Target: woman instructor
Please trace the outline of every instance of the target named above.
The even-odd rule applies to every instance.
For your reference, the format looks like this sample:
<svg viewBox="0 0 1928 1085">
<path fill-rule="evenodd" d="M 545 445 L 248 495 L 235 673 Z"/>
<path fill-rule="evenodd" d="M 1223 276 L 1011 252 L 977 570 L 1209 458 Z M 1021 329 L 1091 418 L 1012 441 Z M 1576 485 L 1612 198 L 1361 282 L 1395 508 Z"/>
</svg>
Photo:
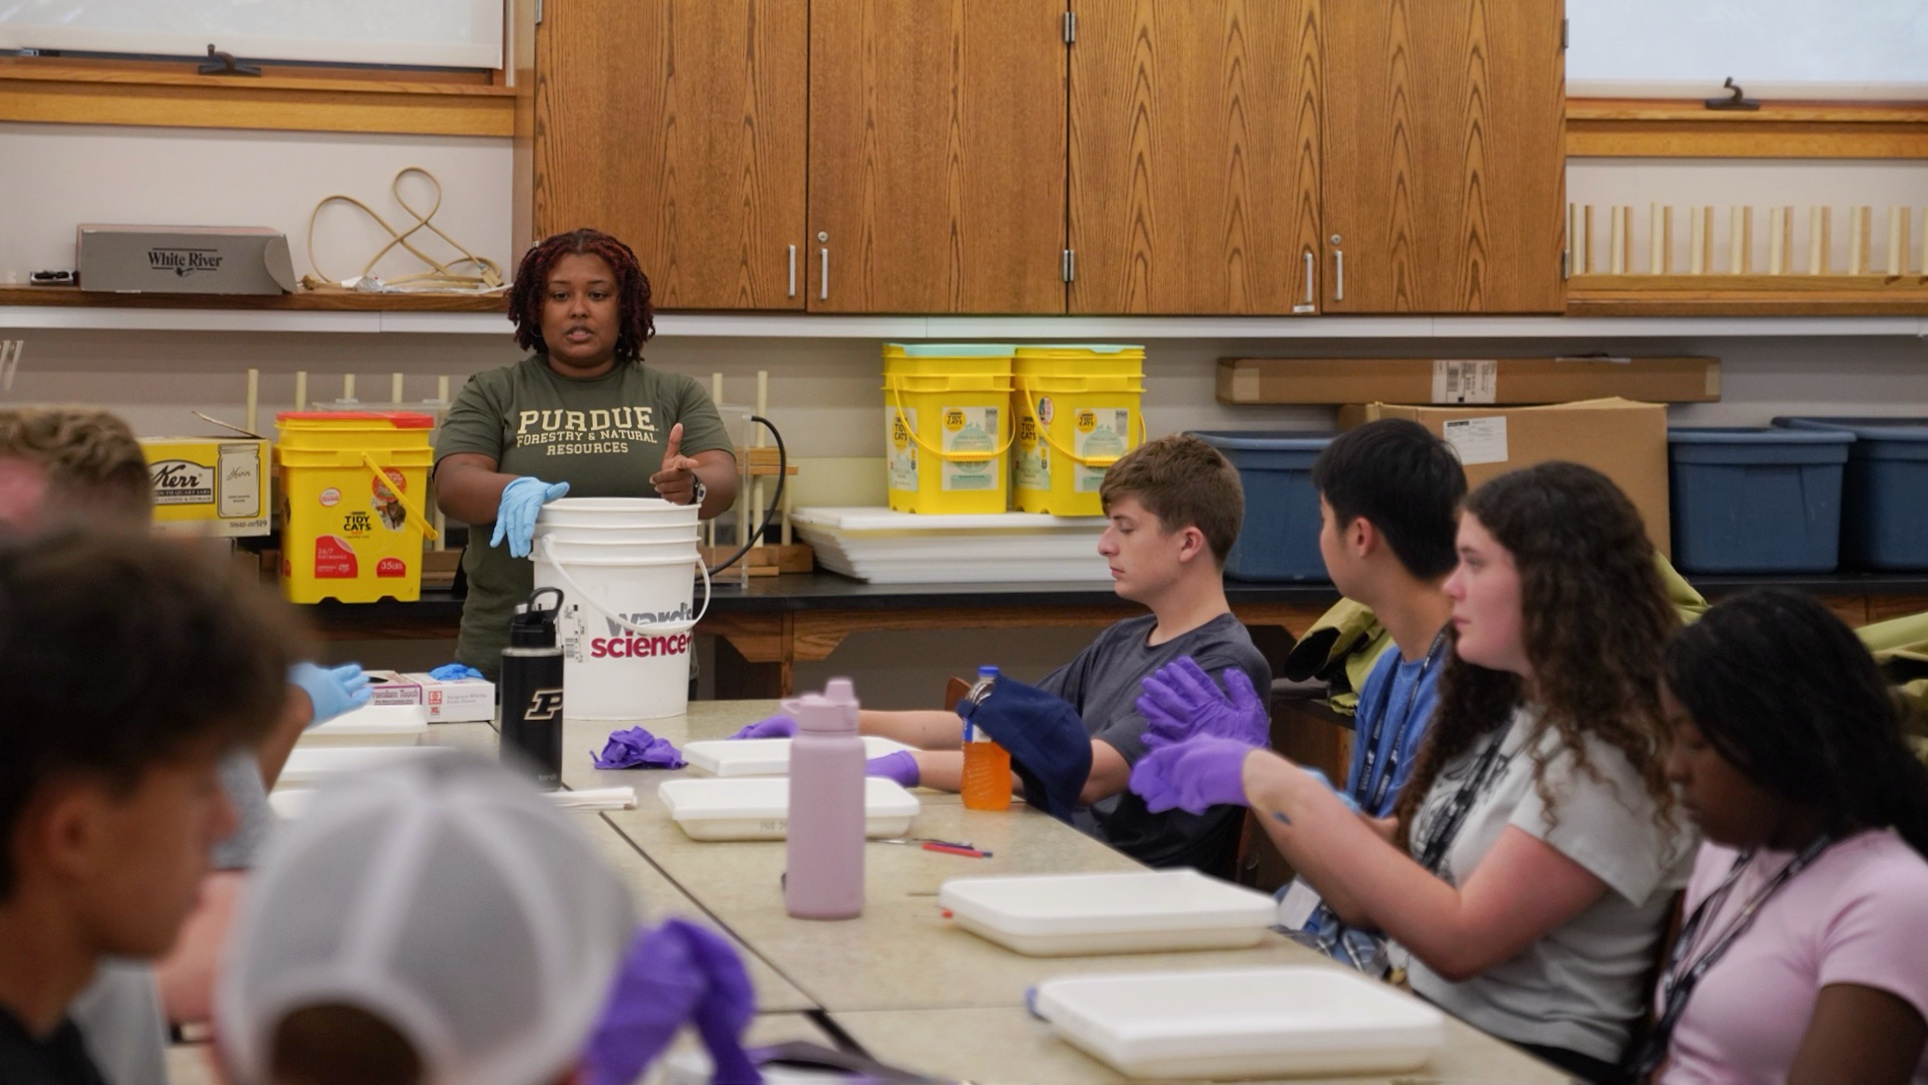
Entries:
<svg viewBox="0 0 1928 1085">
<path fill-rule="evenodd" d="M 581 229 L 550 237 L 524 255 L 508 299 L 518 345 L 532 353 L 520 362 L 474 375 L 455 398 L 437 439 L 435 476 L 438 506 L 447 514 L 476 528 L 463 559 L 468 588 L 455 657 L 495 680 L 513 611 L 532 591 L 531 537 L 540 506 L 567 493 L 580 497 L 658 497 L 676 504 L 699 504 L 701 518 L 713 517 L 733 504 L 738 481 L 730 439 L 713 402 L 694 378 L 644 368 L 640 348 L 654 333 L 648 281 L 629 246 L 600 231 Z"/>
</svg>

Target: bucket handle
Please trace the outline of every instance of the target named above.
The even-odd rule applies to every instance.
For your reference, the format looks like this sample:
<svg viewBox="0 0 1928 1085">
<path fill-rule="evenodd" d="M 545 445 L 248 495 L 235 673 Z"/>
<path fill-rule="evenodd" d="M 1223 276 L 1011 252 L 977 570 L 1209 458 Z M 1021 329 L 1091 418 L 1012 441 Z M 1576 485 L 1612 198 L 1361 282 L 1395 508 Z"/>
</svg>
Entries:
<svg viewBox="0 0 1928 1085">
<path fill-rule="evenodd" d="M 575 594 L 576 598 L 586 601 L 602 612 L 610 621 L 630 631 L 643 634 L 688 631 L 702 620 L 712 599 L 711 581 L 708 567 L 695 555 L 690 559 L 701 572 L 704 594 L 703 606 L 696 616 L 687 622 L 653 623 L 633 623 L 623 618 L 580 585 L 561 562 L 550 553 L 552 536 L 544 536 L 538 542 L 542 561 L 554 567 L 558 574 Z"/>
<path fill-rule="evenodd" d="M 1009 434 L 1001 447 L 989 452 L 948 452 L 928 444 L 919 436 L 916 427 L 909 425 L 904 418 L 905 409 L 901 400 L 901 389 L 897 381 L 890 381 L 889 385 L 895 406 L 897 420 L 918 446 L 942 459 L 963 462 L 980 462 L 992 460 L 1003 454 L 1010 448 L 1016 437 L 1016 421 L 1012 420 Z"/>
<path fill-rule="evenodd" d="M 1084 457 L 1061 445 L 1052 437 L 1049 426 L 1040 419 L 1039 413 L 1034 407 L 1031 394 L 1024 381 L 1019 380 L 1017 384 L 1023 409 L 1023 416 L 1036 420 L 1038 432 L 1051 447 L 1075 462 L 1086 467 L 1107 468 L 1123 456 Z M 1147 433 L 1141 401 L 1139 409 L 1135 412 L 1138 432 L 1138 442 L 1130 447 L 1135 448 L 1144 443 Z"/>
<path fill-rule="evenodd" d="M 438 539 L 440 534 L 429 522 L 414 499 L 408 496 L 402 487 L 393 481 L 367 452 L 363 452 L 360 458 L 362 463 L 385 489 L 402 505 L 410 522 L 430 541 Z"/>
</svg>

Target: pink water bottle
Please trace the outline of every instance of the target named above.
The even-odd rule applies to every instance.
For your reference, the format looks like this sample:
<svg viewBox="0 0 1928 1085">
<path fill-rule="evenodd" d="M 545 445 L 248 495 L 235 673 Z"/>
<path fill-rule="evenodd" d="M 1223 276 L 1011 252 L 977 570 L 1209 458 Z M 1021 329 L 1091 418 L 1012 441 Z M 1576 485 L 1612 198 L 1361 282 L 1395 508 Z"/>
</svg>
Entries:
<svg viewBox="0 0 1928 1085">
<path fill-rule="evenodd" d="M 811 693 L 783 702 L 784 710 L 796 721 L 797 730 L 791 744 L 785 899 L 787 914 L 803 919 L 845 919 L 860 916 L 864 901 L 865 790 L 865 749 L 858 731 L 858 702 L 849 678 L 834 678 L 822 694 Z"/>
</svg>

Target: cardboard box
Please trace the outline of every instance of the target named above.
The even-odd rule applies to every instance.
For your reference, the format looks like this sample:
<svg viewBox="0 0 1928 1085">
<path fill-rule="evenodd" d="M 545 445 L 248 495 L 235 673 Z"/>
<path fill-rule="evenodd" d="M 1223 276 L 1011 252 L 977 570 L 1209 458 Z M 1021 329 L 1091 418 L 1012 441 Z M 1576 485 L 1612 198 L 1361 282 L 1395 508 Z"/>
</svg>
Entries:
<svg viewBox="0 0 1928 1085">
<path fill-rule="evenodd" d="M 80 290 L 93 292 L 276 295 L 297 289 L 286 235 L 267 227 L 143 226 L 82 224 L 78 227 L 77 263 Z"/>
<path fill-rule="evenodd" d="M 154 505 L 154 526 L 159 533 L 226 537 L 269 535 L 272 504 L 271 442 L 265 439 L 234 437 L 141 438 L 149 467 Z"/>
<path fill-rule="evenodd" d="M 1670 513 L 1666 408 L 1662 405 L 1631 402 L 1620 398 L 1534 407 L 1492 408 L 1458 408 L 1371 403 L 1340 408 L 1339 424 L 1346 429 L 1381 418 L 1413 419 L 1452 444 L 1463 462 L 1469 486 L 1474 488 L 1497 475 L 1550 460 L 1564 460 L 1590 466 L 1608 476 L 1627 494 L 1641 514 L 1651 540 L 1661 553 L 1670 556 Z"/>
<path fill-rule="evenodd" d="M 1217 399 L 1227 404 L 1341 404 L 1374 402 L 1445 405 L 1495 404 L 1500 405 L 1548 404 L 1611 397 L 1654 403 L 1719 401 L 1720 365 L 1717 358 L 1692 356 L 1643 358 L 1581 356 L 1577 357 L 1482 359 L 1385 358 L 1323 359 L 1220 359 L 1217 372 Z"/>
<path fill-rule="evenodd" d="M 400 673 L 392 671 L 368 670 L 373 694 L 371 705 L 423 705 L 430 723 L 487 722 L 493 720 L 495 708 L 495 686 L 488 681 L 480 679 L 439 680 L 426 673 Z"/>
</svg>

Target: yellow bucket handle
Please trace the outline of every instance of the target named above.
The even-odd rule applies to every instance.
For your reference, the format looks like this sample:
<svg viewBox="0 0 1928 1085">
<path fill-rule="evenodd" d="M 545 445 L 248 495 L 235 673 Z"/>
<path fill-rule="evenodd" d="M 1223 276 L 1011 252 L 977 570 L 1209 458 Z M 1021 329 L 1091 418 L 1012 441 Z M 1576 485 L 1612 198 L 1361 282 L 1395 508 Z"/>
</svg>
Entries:
<svg viewBox="0 0 1928 1085">
<path fill-rule="evenodd" d="M 1033 405 L 1031 394 L 1021 379 L 1018 383 L 1024 416 L 1036 420 L 1039 433 L 1050 446 L 1073 461 L 1086 467 L 1107 468 L 1123 456 L 1106 456 L 1084 457 L 1061 445 L 1052 437 L 1049 426 L 1040 418 L 1038 410 Z M 1135 412 L 1138 432 L 1138 442 L 1130 447 L 1135 448 L 1144 443 L 1147 434 L 1142 406 Z"/>
<path fill-rule="evenodd" d="M 904 429 L 918 446 L 943 459 L 964 462 L 978 462 L 991 460 L 1005 453 L 1016 439 L 1016 419 L 1011 420 L 1009 435 L 998 449 L 987 452 L 948 452 L 928 444 L 918 434 L 916 427 L 908 424 L 904 417 L 905 409 L 901 401 L 901 389 L 896 381 L 891 381 L 889 385 L 895 405 L 896 420 L 904 425 Z"/>
<path fill-rule="evenodd" d="M 368 452 L 363 452 L 360 457 L 363 465 L 374 475 L 376 479 L 403 507 L 409 520 L 428 540 L 433 541 L 439 538 L 439 534 L 426 518 L 414 500 L 408 496 L 401 486 L 394 482 Z"/>
</svg>

